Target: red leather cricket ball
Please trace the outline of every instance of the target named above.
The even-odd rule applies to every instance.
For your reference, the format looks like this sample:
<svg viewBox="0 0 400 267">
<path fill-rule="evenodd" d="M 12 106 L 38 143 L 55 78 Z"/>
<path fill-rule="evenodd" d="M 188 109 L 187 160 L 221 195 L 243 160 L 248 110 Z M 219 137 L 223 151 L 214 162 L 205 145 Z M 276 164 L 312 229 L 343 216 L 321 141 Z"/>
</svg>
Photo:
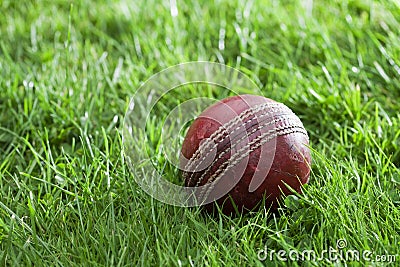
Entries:
<svg viewBox="0 0 400 267">
<path fill-rule="evenodd" d="M 182 146 L 180 164 L 186 186 L 199 188 L 195 196 L 201 204 L 205 204 L 206 210 L 213 210 L 215 202 L 219 204 L 225 214 L 232 214 L 237 209 L 240 213 L 255 209 L 265 196 L 265 205 L 272 210 L 277 210 L 279 199 L 292 193 L 291 188 L 301 194 L 301 186 L 308 182 L 310 171 L 311 160 L 308 134 L 299 118 L 286 105 L 264 97 L 253 95 L 239 95 L 230 97 L 216 103 L 205 110 L 194 120 L 187 133 Z"/>
</svg>

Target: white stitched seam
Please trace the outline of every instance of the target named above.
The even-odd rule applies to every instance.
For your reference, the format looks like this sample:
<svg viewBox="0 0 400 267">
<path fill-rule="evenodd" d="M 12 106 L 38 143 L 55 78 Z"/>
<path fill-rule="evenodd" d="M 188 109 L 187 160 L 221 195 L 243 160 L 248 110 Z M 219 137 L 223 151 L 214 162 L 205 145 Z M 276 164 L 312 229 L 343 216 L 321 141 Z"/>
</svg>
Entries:
<svg viewBox="0 0 400 267">
<path fill-rule="evenodd" d="M 258 143 L 257 142 L 268 135 L 268 132 L 261 135 L 257 138 L 241 149 L 244 154 L 242 154 L 239 152 L 235 154 L 240 156 L 236 158 L 230 158 L 228 161 L 223 163 L 220 167 L 223 165 L 229 165 L 224 169 L 220 168 L 217 172 L 212 175 L 206 183 L 210 183 L 214 182 L 214 185 L 209 187 L 207 191 L 201 190 L 203 191 L 199 193 L 201 197 L 205 193 L 207 198 L 211 192 L 215 186 L 215 185 L 223 176 L 228 170 L 234 166 L 244 158 L 248 156 L 250 153 L 271 140 L 276 137 L 282 135 L 298 132 L 304 134 L 304 130 L 301 126 L 298 130 L 294 130 L 294 128 L 299 128 L 296 126 L 287 128 L 285 127 L 278 129 L 282 131 L 276 131 L 275 135 L 271 135 L 267 138 Z M 256 144 L 251 150 L 250 146 L 254 144 Z"/>
<path fill-rule="evenodd" d="M 295 120 L 291 119 L 296 115 L 293 114 L 292 116 L 284 117 L 279 118 L 273 121 L 275 123 L 280 122 L 284 122 L 288 123 L 277 128 L 275 128 L 263 134 L 263 138 L 275 132 L 275 136 L 271 137 L 273 138 L 277 135 L 280 134 L 276 131 L 286 130 L 284 129 L 292 128 L 296 128 L 303 129 L 302 133 L 307 135 L 307 134 L 300 120 L 299 119 Z M 231 142 L 236 141 L 236 143 L 231 143 L 231 146 L 226 148 L 225 150 L 220 153 L 218 157 L 214 162 L 214 163 L 221 159 L 222 157 L 230 151 L 241 141 L 249 136 L 246 132 L 246 135 L 242 136 L 243 137 L 238 140 L 231 140 L 233 141 Z M 208 172 L 212 167 L 214 165 L 210 165 L 202 174 L 201 176 L 198 180 L 195 186 L 199 186 L 202 181 L 205 177 Z M 259 125 L 259 129 L 267 125 Z M 253 133 L 258 130 L 257 129 L 253 132 Z M 233 156 L 235 155 L 231 155 L 231 159 Z"/>
<path fill-rule="evenodd" d="M 261 111 L 263 108 L 270 107 L 275 109 L 283 108 L 281 103 L 265 103 L 267 104 L 263 104 L 247 109 L 234 118 L 217 129 L 208 139 L 209 140 L 214 140 L 222 137 L 223 133 L 223 132 L 227 132 L 231 128 L 235 126 L 251 115 L 254 115 L 254 111 L 255 112 Z M 191 158 L 195 158 L 199 153 L 200 148 L 204 149 L 209 147 L 204 147 L 210 145 L 206 142 L 201 145 L 197 151 L 193 154 Z M 275 110 L 269 110 L 265 115 L 271 113 Z M 235 130 L 239 129 L 241 126 L 239 125 Z"/>
<path fill-rule="evenodd" d="M 276 112 L 279 110 L 281 111 L 284 110 L 288 111 L 290 115 L 294 114 L 289 108 L 281 103 L 265 103 L 248 109 L 244 111 L 233 119 L 226 123 L 222 126 L 217 129 L 210 137 L 206 139 L 206 142 L 202 143 L 196 151 L 192 156 L 184 168 L 189 171 L 193 166 L 195 162 L 195 159 L 199 157 L 202 151 L 208 151 L 201 161 L 196 165 L 200 166 L 211 152 L 212 150 L 210 146 L 215 148 L 218 144 L 222 142 L 229 134 L 222 139 L 218 142 L 214 142 L 222 137 L 224 133 L 229 133 L 230 128 L 241 122 L 249 116 L 253 115 L 255 116 L 245 123 L 249 123 L 256 119 L 260 119 Z M 258 112 L 269 107 L 268 112 L 264 113 L 259 116 L 254 115 Z M 190 173 L 188 184 L 190 184 L 193 177 L 193 173 Z M 240 129 L 240 127 L 245 127 L 242 125 L 238 125 L 233 131 Z"/>
</svg>

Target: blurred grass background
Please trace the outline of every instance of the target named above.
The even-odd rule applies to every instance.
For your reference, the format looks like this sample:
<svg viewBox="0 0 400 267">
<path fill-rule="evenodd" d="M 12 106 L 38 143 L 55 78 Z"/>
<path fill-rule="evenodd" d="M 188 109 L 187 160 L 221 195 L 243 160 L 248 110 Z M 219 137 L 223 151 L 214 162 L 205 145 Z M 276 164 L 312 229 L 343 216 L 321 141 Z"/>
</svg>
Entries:
<svg viewBox="0 0 400 267">
<path fill-rule="evenodd" d="M 107 266 L 154 265 L 164 266 L 285 265 L 281 260 L 259 261 L 256 254 L 262 248 L 302 251 L 309 248 L 319 253 L 335 245 L 338 239 L 347 239 L 347 249 L 370 250 L 375 254 L 399 254 L 400 240 L 400 114 L 400 38 L 400 4 L 395 1 L 273 1 L 214 1 L 207 3 L 192 1 L 23 1 L 1 0 L 0 6 L 0 168 L 0 264 L 8 266 L 91 265 Z M 119 130 L 130 98 L 138 87 L 153 74 L 175 64 L 197 60 L 220 62 L 239 69 L 251 77 L 266 96 L 285 103 L 299 115 L 310 135 L 313 152 L 313 173 L 304 195 L 287 198 L 278 217 L 262 210 L 234 218 L 206 216 L 196 209 L 172 207 L 155 201 L 137 186 L 123 160 Z M 292 266 L 333 265 L 326 260 L 290 262 Z M 367 263 L 354 261 L 346 264 L 363 265 Z M 373 265 L 384 265 L 388 263 L 374 261 Z"/>
</svg>

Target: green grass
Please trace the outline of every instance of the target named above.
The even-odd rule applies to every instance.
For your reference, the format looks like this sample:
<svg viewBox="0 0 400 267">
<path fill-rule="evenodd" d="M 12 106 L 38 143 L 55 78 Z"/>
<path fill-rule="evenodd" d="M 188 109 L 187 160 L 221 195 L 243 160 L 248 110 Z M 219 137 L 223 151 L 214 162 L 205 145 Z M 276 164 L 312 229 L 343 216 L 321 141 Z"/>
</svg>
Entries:
<svg viewBox="0 0 400 267">
<path fill-rule="evenodd" d="M 347 241 L 347 249 L 372 251 L 374 255 L 397 254 L 397 266 L 400 261 L 400 22 L 400 5 L 395 1 L 218 1 L 208 4 L 200 4 L 196 1 L 177 1 L 178 16 L 171 16 L 170 1 L 75 1 L 24 1 L 0 0 L 0 150 L 0 265 L 48 266 L 52 265 L 75 266 L 181 266 L 334 265 L 328 261 L 283 262 L 278 259 L 259 261 L 257 255 L 260 249 L 295 251 L 313 250 L 319 255 L 342 238 Z M 288 197 L 277 215 L 261 210 L 240 217 L 208 216 L 198 210 L 169 206 L 151 198 L 136 183 L 122 155 L 121 126 L 130 98 L 141 83 L 157 72 L 172 65 L 193 60 L 205 60 L 223 63 L 239 69 L 251 77 L 266 96 L 285 103 L 299 115 L 310 135 L 313 158 L 312 175 L 303 195 Z M 390 264 L 379 262 L 341 262 L 336 266 L 370 264 L 380 266 Z M 181 93 L 182 99 L 190 99 L 193 95 Z M 175 96 L 165 97 L 165 101 L 177 101 Z M 151 143 L 146 147 L 150 152 L 154 148 Z M 160 130 L 154 125 L 152 130 L 156 133 Z M 313 2 L 312 10 L 305 7 Z M 215 98 L 223 97 L 217 91 Z M 156 117 L 166 114 L 152 114 Z"/>
</svg>

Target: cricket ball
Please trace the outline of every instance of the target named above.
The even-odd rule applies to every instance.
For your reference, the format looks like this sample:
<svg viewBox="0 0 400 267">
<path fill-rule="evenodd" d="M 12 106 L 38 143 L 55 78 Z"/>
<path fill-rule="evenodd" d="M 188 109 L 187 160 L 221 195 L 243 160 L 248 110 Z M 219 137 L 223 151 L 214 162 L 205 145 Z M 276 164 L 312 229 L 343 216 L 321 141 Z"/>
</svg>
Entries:
<svg viewBox="0 0 400 267">
<path fill-rule="evenodd" d="M 213 211 L 216 203 L 220 206 L 224 214 L 231 214 L 237 211 L 242 213 L 257 208 L 264 198 L 267 209 L 276 210 L 279 205 L 279 200 L 295 191 L 301 193 L 301 186 L 309 181 L 311 159 L 308 134 L 299 118 L 286 105 L 264 97 L 253 95 L 238 95 L 221 100 L 204 110 L 193 122 L 189 128 L 182 145 L 180 164 L 185 185 L 197 189 L 194 197 L 198 200 L 199 204 L 205 204 L 206 210 Z"/>
</svg>

